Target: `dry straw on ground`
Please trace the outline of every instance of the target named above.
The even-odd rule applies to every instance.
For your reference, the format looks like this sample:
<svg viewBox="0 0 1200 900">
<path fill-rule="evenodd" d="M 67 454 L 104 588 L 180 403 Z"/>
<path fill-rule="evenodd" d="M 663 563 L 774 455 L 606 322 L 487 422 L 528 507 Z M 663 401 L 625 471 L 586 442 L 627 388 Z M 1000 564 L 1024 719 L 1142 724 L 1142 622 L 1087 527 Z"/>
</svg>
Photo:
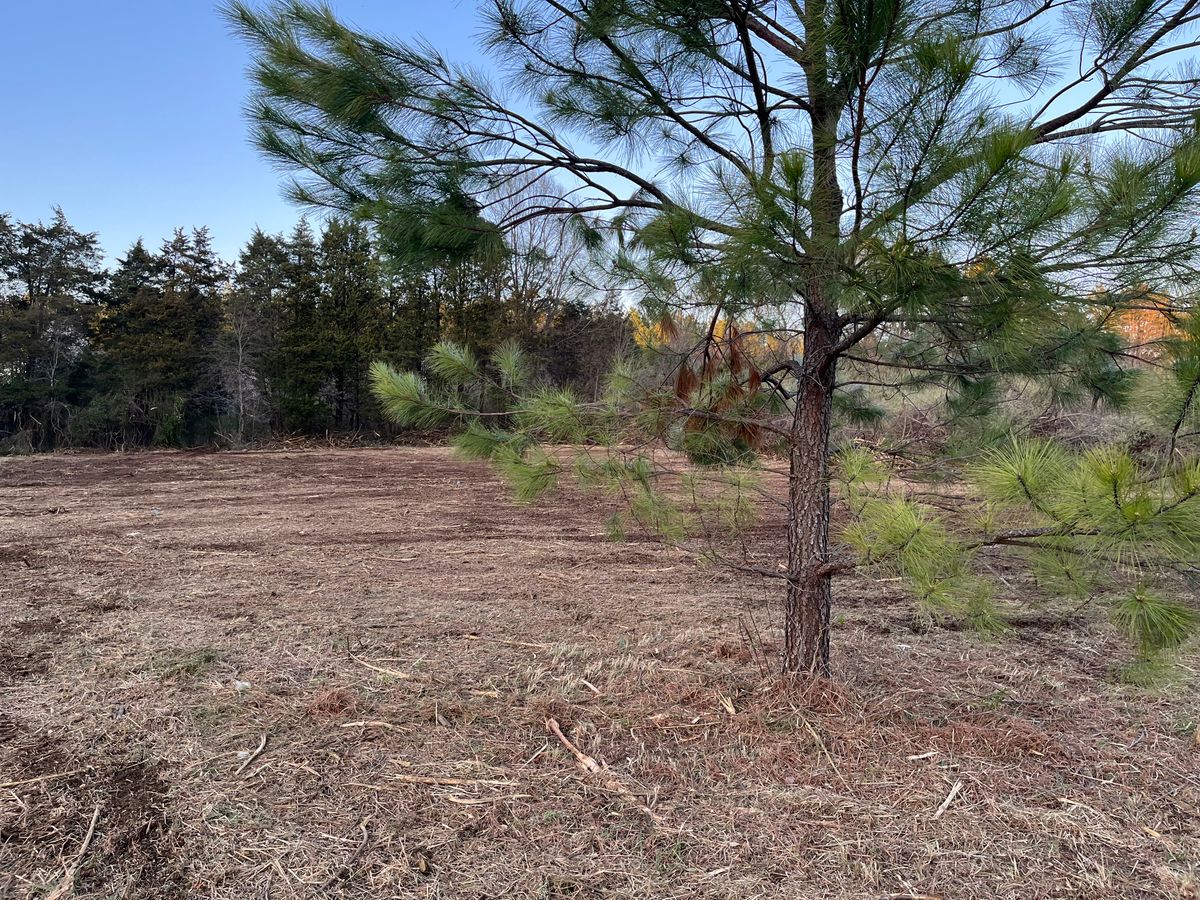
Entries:
<svg viewBox="0 0 1200 900">
<path fill-rule="evenodd" d="M 887 898 L 1194 897 L 1200 858 L 1200 750 L 1194 738 L 1200 706 L 1191 687 L 1160 697 L 1118 685 L 1112 675 L 1125 649 L 1105 627 L 1078 618 L 1052 632 L 1045 623 L 997 640 L 920 627 L 895 583 L 858 580 L 842 584 L 836 684 L 800 686 L 763 671 L 777 644 L 770 593 L 649 542 L 607 543 L 599 537 L 605 510 L 576 496 L 551 500 L 532 511 L 514 505 L 488 472 L 438 449 L 46 457 L 0 461 L 0 813 L 0 896 L 211 897 Z"/>
</svg>

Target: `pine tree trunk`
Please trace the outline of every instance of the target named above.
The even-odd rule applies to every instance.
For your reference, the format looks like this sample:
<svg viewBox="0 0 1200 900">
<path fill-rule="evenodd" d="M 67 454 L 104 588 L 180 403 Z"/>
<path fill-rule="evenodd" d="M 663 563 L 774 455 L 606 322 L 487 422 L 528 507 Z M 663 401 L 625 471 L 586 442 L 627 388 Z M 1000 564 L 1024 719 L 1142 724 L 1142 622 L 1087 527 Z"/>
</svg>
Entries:
<svg viewBox="0 0 1200 900">
<path fill-rule="evenodd" d="M 834 365 L 828 349 L 832 339 L 828 330 L 815 322 L 806 327 L 804 359 L 791 430 L 788 509 L 788 583 L 785 603 L 783 672 L 828 676 L 830 672 L 830 617 L 832 601 L 831 578 L 828 568 L 829 533 L 831 512 L 828 461 L 833 389 L 835 382 Z"/>
<path fill-rule="evenodd" d="M 829 294 L 839 272 L 840 221 L 845 205 L 838 179 L 839 114 L 844 101 L 834 89 L 828 70 L 826 0 L 811 0 L 803 6 L 807 45 L 804 66 L 810 97 L 812 130 L 812 185 L 809 205 L 812 221 L 809 239 L 810 273 L 804 291 L 804 347 L 791 430 L 788 539 L 788 583 L 785 608 L 784 672 L 827 676 L 830 672 L 831 575 L 828 566 L 830 507 L 828 458 L 839 322 L 837 299 Z"/>
</svg>

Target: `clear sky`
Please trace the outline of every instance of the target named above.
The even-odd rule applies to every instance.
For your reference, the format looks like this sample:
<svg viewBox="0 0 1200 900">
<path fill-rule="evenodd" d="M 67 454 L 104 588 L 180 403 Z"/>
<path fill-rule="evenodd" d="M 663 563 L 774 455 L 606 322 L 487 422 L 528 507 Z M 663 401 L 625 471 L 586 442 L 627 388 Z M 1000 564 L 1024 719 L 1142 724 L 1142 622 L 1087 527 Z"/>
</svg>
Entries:
<svg viewBox="0 0 1200 900">
<path fill-rule="evenodd" d="M 231 261 L 256 225 L 270 232 L 289 230 L 302 212 L 281 198 L 282 176 L 251 147 L 243 107 L 250 89 L 245 75 L 250 53 L 218 13 L 213 0 L 0 0 L 0 199 L 0 210 L 24 221 L 48 218 L 57 204 L 78 229 L 98 232 L 108 258 L 120 256 L 139 235 L 155 247 L 177 227 L 209 226 L 220 254 Z M 377 34 L 425 38 L 456 60 L 479 60 L 473 37 L 478 27 L 473 0 L 329 0 L 342 19 Z"/>
</svg>

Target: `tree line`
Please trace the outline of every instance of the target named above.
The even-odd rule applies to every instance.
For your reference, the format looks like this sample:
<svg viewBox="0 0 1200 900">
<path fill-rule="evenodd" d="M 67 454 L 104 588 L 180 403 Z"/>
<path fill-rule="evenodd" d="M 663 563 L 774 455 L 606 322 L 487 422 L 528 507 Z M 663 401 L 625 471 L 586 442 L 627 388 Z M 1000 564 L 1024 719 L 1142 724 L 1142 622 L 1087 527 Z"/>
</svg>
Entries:
<svg viewBox="0 0 1200 900">
<path fill-rule="evenodd" d="M 124 448 L 156 446 L 241 445 L 282 435 L 381 434 L 390 430 L 368 388 L 368 366 L 379 358 L 407 368 L 419 367 L 432 345 L 449 338 L 486 354 L 509 342 L 520 346 L 535 359 L 544 379 L 594 393 L 605 370 L 629 339 L 628 321 L 618 302 L 587 286 L 585 254 L 564 235 L 528 234 L 525 247 L 516 239 L 486 259 L 402 259 L 385 251 L 364 224 L 332 217 L 315 228 L 303 220 L 286 236 L 254 231 L 233 264 L 218 257 L 207 229 L 178 230 L 155 250 L 139 239 L 108 269 L 96 234 L 80 231 L 57 209 L 50 222 L 22 222 L 0 214 L 0 450 L 29 452 L 74 447 Z"/>
</svg>

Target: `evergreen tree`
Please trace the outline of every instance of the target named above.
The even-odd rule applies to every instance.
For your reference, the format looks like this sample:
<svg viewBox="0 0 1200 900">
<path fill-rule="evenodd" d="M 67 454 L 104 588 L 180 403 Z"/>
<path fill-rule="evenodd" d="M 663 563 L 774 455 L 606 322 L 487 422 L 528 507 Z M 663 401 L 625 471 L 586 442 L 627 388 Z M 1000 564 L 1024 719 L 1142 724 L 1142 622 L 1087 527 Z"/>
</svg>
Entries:
<svg viewBox="0 0 1200 900">
<path fill-rule="evenodd" d="M 125 257 L 118 260 L 118 267 L 113 273 L 110 279 L 108 289 L 104 297 L 104 310 L 109 314 L 118 309 L 127 301 L 137 295 L 139 291 L 151 284 L 155 277 L 157 265 L 154 255 L 146 250 L 143 240 L 139 238 L 130 248 Z"/>
<path fill-rule="evenodd" d="M 327 391 L 334 427 L 341 430 L 356 429 L 363 424 L 364 404 L 371 402 L 366 375 L 369 365 L 380 354 L 384 316 L 381 277 L 377 258 L 366 228 L 338 218 L 329 222 L 322 235 L 320 246 L 320 262 L 322 289 L 319 310 L 328 378 Z"/>
<path fill-rule="evenodd" d="M 82 233 L 69 224 L 61 209 L 57 209 L 51 223 L 14 223 L 6 216 L 0 216 L 0 440 L 12 435 L 25 449 L 50 449 L 66 441 L 79 364 L 84 352 L 88 320 L 105 277 L 96 234 Z"/>
<path fill-rule="evenodd" d="M 416 369 L 441 338 L 441 307 L 442 299 L 438 286 L 437 269 L 415 266 L 393 267 L 394 271 L 385 275 L 387 308 L 383 357 L 402 369 Z"/>
<path fill-rule="evenodd" d="M 236 443 L 241 443 L 254 434 L 270 427 L 273 417 L 270 405 L 270 386 L 266 376 L 267 360 L 278 351 L 279 335 L 277 316 L 286 282 L 287 251 L 283 240 L 256 229 L 250 240 L 240 253 L 233 288 L 225 294 L 220 351 L 220 366 L 224 388 L 229 398 L 234 421 L 233 438 Z"/>
<path fill-rule="evenodd" d="M 590 264 L 585 243 L 575 229 L 562 220 L 532 219 L 506 233 L 502 247 L 487 243 L 484 252 L 463 254 L 398 248 L 395 234 L 383 243 L 394 251 L 384 258 L 393 270 L 389 360 L 416 368 L 439 340 L 452 339 L 484 355 L 513 340 L 529 347 L 538 346 L 540 357 L 557 352 L 561 362 L 566 350 L 553 350 L 556 337 L 569 338 L 574 332 L 555 329 L 555 324 L 588 316 L 586 310 L 596 294 L 588 280 Z M 510 188 L 486 199 L 490 214 L 530 202 L 564 205 L 554 184 L 519 179 Z"/>
<path fill-rule="evenodd" d="M 278 343 L 266 360 L 266 370 L 280 430 L 312 432 L 322 430 L 329 425 L 329 410 L 320 398 L 326 376 L 318 309 L 321 286 L 317 243 L 307 222 L 301 220 L 285 244 L 287 258 L 277 316 L 279 335 Z"/>
<path fill-rule="evenodd" d="M 506 284 L 503 263 L 491 260 L 462 260 L 436 270 L 434 280 L 435 290 L 440 298 L 441 336 L 489 354 L 509 337 L 510 328 L 506 318 Z"/>
<path fill-rule="evenodd" d="M 527 340 L 532 357 L 536 359 L 552 384 L 574 388 L 582 397 L 593 398 L 600 396 L 614 360 L 628 356 L 633 350 L 627 314 L 614 299 L 598 302 L 571 300 L 559 303 L 553 314 L 544 319 Z"/>
<path fill-rule="evenodd" d="M 94 342 L 96 377 L 101 394 L 92 427 L 109 430 L 110 436 L 121 443 L 174 445 L 208 440 L 216 430 L 224 399 L 216 361 L 222 309 L 222 291 L 229 278 L 228 268 L 214 255 L 206 229 L 197 229 L 189 235 L 179 229 L 152 258 L 139 241 L 119 263 L 104 315 L 98 320 Z"/>
<path fill-rule="evenodd" d="M 675 385 L 640 402 L 637 428 L 708 463 L 741 461 L 770 437 L 788 462 L 786 551 L 780 565 L 742 565 L 783 581 L 786 671 L 828 671 L 833 577 L 855 565 L 831 542 L 831 440 L 836 413 L 871 416 L 860 382 L 941 387 L 958 412 L 982 411 L 1016 378 L 1036 381 L 1060 401 L 1120 402 L 1132 386 L 1117 337 L 1097 307 L 1137 303 L 1146 291 L 1186 297 L 1196 282 L 1195 199 L 1200 178 L 1199 81 L 1187 61 L 1200 8 L 1195 0 L 1087 0 L 1068 9 L 1006 0 L 764 2 L 760 0 L 493 0 L 485 4 L 486 43 L 516 89 L 511 94 L 421 45 L 388 42 L 346 27 L 325 7 L 282 2 L 261 13 L 234 3 L 230 13 L 258 53 L 255 119 L 261 148 L 298 172 L 297 200 L 372 219 L 390 246 L 454 258 L 498 259 L 504 233 L 546 215 L 572 220 L 593 247 L 605 241 L 624 290 L 637 293 L 671 333 L 689 305 L 710 324 L 691 346 L 675 346 Z M 1191 464 L 1174 461 L 1145 488 L 1120 457 L 1094 457 L 1081 469 L 1056 465 L 1045 472 L 1073 473 L 1071 498 L 1031 499 L 1046 518 L 1026 540 L 1048 550 L 1065 541 L 1154 539 L 1138 522 L 1177 535 L 1176 550 L 1191 548 L 1198 513 Z M 524 438 L 472 423 L 467 442 L 517 478 L 528 496 L 553 481 L 555 461 L 529 447 L 529 438 L 589 440 L 618 450 L 611 419 L 630 409 L 630 397 L 616 391 L 590 413 L 569 395 L 534 392 L 514 414 Z M 888 558 L 930 603 L 980 596 L 966 555 L 931 513 L 902 498 L 852 502 L 876 541 L 896 540 Z M 402 421 L 468 423 L 505 388 L 505 352 L 494 356 L 499 382 L 469 389 L 493 377 L 465 347 L 436 347 L 427 371 L 455 389 L 447 394 L 415 376 L 377 368 L 379 394 Z M 649 455 L 615 470 L 634 490 L 641 519 L 673 531 L 679 518 L 669 498 L 651 489 Z M 488 216 L 497 191 L 551 176 L 566 180 L 566 205 L 531 199 Z M 1022 445 L 989 460 L 999 506 L 1043 451 Z M 1168 607 L 1151 591 L 1137 591 L 1123 620 L 1153 646 L 1175 643 L 1144 638 Z M 771 323 L 777 356 L 752 360 L 735 321 Z M 1114 508 L 1102 521 L 1083 515 L 1079 502 L 1105 483 L 1113 488 Z"/>
</svg>

